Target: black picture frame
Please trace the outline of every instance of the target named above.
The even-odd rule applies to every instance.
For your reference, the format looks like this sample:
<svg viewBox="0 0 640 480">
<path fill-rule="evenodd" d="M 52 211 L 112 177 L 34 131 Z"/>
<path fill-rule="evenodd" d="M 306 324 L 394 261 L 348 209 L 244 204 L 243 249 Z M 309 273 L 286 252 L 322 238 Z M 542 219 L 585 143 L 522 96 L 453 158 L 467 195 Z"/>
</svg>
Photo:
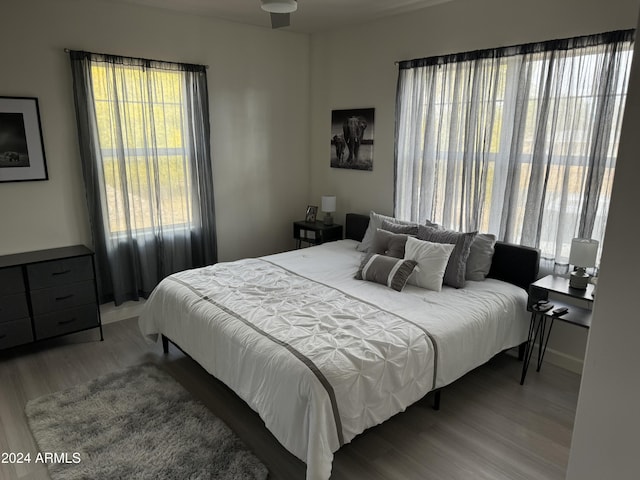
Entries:
<svg viewBox="0 0 640 480">
<path fill-rule="evenodd" d="M 330 168 L 351 169 L 365 171 L 373 171 L 375 111 L 375 107 L 369 108 L 359 108 L 332 110 L 331 115 Z"/>
<path fill-rule="evenodd" d="M 37 97 L 12 97 L 0 96 L 0 182 L 40 181 L 48 180 L 48 173 L 44 149 L 38 101 Z"/>
<path fill-rule="evenodd" d="M 310 222 L 315 222 L 317 217 L 318 207 L 316 206 L 309 205 L 306 210 L 305 221 Z"/>
</svg>

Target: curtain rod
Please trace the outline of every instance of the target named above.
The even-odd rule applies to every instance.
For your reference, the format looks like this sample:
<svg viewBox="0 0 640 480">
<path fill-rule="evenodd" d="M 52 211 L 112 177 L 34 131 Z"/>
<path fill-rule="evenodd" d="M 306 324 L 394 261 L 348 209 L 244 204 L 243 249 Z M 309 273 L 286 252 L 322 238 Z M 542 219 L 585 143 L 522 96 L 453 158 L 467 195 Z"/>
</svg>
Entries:
<svg viewBox="0 0 640 480">
<path fill-rule="evenodd" d="M 152 61 L 162 63 L 182 63 L 180 62 L 174 62 L 158 60 L 134 57 L 129 57 L 121 55 L 114 55 L 108 54 L 111 56 L 119 56 L 125 58 L 138 59 L 148 61 Z M 68 48 L 64 48 L 64 53 L 68 53 L 72 51 L 72 49 Z M 209 65 L 201 65 L 203 66 L 207 69 L 209 69 Z M 100 55 L 108 55 L 106 54 L 97 54 Z M 194 65 L 196 64 L 191 64 Z"/>
<path fill-rule="evenodd" d="M 527 51 L 527 53 L 535 53 L 538 48 L 540 51 L 555 50 L 568 50 L 592 45 L 587 42 L 594 41 L 593 45 L 598 45 L 614 43 L 627 36 L 631 42 L 635 40 L 636 29 L 627 29 L 625 30 L 616 30 L 572 37 L 505 46 L 496 47 L 458 53 L 431 56 L 398 61 L 394 61 L 394 65 L 399 65 L 403 63 L 440 59 L 454 59 L 465 56 L 480 56 L 489 52 L 507 52 L 511 50 L 518 50 Z M 570 43 L 575 41 L 576 45 Z"/>
</svg>

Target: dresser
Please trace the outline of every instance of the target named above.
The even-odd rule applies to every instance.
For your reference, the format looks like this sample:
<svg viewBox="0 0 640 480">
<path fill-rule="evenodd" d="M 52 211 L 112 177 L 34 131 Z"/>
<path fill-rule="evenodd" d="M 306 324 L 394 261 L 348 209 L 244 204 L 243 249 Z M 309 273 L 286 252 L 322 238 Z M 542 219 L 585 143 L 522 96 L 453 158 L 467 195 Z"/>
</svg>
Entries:
<svg viewBox="0 0 640 480">
<path fill-rule="evenodd" d="M 93 251 L 82 245 L 73 246 L 0 256 L 0 350 L 32 342 L 93 328 L 99 328 L 101 341 L 103 336 L 98 302 L 94 258 Z"/>
</svg>

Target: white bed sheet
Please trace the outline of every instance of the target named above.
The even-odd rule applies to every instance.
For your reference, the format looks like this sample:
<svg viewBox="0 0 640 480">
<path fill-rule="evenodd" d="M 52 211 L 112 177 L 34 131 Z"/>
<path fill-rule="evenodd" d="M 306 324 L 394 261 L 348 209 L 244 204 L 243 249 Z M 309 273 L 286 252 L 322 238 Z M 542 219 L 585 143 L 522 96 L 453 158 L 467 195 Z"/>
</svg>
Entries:
<svg viewBox="0 0 640 480">
<path fill-rule="evenodd" d="M 139 323 L 143 334 L 153 341 L 159 333 L 168 336 L 212 374 L 224 382 L 260 414 L 267 427 L 288 450 L 307 463 L 307 479 L 329 479 L 333 452 L 360 432 L 402 411 L 433 388 L 447 385 L 502 350 L 522 343 L 527 335 L 526 293 L 518 287 L 490 279 L 483 282 L 468 282 L 464 289 L 443 288 L 442 292 L 433 292 L 408 285 L 401 293 L 384 286 L 352 278 L 363 256 L 354 249 L 358 242 L 344 240 L 315 247 L 264 257 L 264 262 L 249 260 L 184 272 L 162 282 L 147 302 Z M 372 364 L 369 348 L 379 355 L 384 334 L 373 328 L 366 330 L 364 346 L 353 340 L 351 327 L 339 332 L 335 348 L 337 361 L 331 354 L 331 340 L 319 336 L 318 343 L 325 346 L 316 353 L 307 331 L 296 337 L 298 330 L 290 320 L 269 321 L 263 310 L 271 306 L 265 291 L 221 294 L 224 305 L 203 300 L 214 271 L 228 275 L 227 281 L 241 287 L 244 278 L 262 270 L 278 277 L 277 283 L 292 284 L 298 293 L 285 301 L 297 309 L 298 296 L 306 311 L 295 321 L 317 321 L 319 316 L 323 325 L 342 324 L 364 310 L 367 316 L 403 333 L 391 342 L 396 347 L 389 360 Z M 324 375 L 334 388 L 333 398 L 317 374 L 291 352 L 308 349 L 304 359 L 315 365 L 326 364 Z M 318 296 L 339 313 L 326 313 L 303 297 Z M 264 334 L 258 334 L 246 323 L 229 320 L 236 314 L 251 319 Z M 349 375 L 339 374 L 345 363 L 355 367 Z M 241 278 L 235 278 L 230 267 L 244 269 Z M 403 348 L 408 352 L 406 361 L 395 358 Z M 370 313 L 368 305 L 376 305 L 382 312 Z M 278 343 L 278 339 L 294 347 L 288 350 Z M 215 298 L 218 288 L 211 288 L 211 297 Z M 345 354 L 349 341 L 355 346 Z M 255 305 L 256 297 L 266 300 Z M 385 312 L 394 312 L 383 319 Z"/>
</svg>

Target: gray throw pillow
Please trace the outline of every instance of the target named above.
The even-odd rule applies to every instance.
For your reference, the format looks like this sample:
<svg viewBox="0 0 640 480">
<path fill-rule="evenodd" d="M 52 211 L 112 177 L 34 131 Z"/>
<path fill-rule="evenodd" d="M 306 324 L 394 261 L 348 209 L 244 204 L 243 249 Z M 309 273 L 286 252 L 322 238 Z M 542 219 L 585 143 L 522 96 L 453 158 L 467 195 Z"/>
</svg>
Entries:
<svg viewBox="0 0 640 480">
<path fill-rule="evenodd" d="M 408 235 L 417 236 L 418 232 L 418 224 L 402 224 L 386 220 L 383 220 L 380 228 L 387 231 L 398 234 L 403 234 Z"/>
<path fill-rule="evenodd" d="M 356 279 L 369 281 L 385 285 L 397 291 L 402 291 L 415 267 L 417 262 L 410 260 L 406 260 L 370 253 L 365 256 L 355 277 Z"/>
<path fill-rule="evenodd" d="M 405 247 L 408 236 L 403 234 L 395 234 L 385 230 L 377 229 L 373 239 L 372 245 L 368 253 L 373 253 L 398 258 L 404 258 L 405 252 Z"/>
<path fill-rule="evenodd" d="M 432 227 L 438 229 L 442 229 L 442 227 L 438 224 L 431 221 L 427 219 L 426 221 L 425 219 L 425 225 L 429 227 Z"/>
<path fill-rule="evenodd" d="M 435 228 L 420 225 L 418 235 L 418 239 L 439 243 L 454 244 L 455 246 L 448 262 L 443 281 L 444 284 L 457 288 L 461 288 L 465 286 L 466 265 L 470 250 L 470 246 L 477 234 L 477 232 L 462 233 L 449 230 Z"/>
<path fill-rule="evenodd" d="M 376 230 L 381 227 L 382 221 L 386 220 L 401 224 L 414 224 L 410 222 L 396 219 L 396 218 L 375 213 L 376 212 L 371 211 L 369 216 L 370 218 L 367 229 L 361 242 L 355 249 L 362 252 L 369 252 Z"/>
<path fill-rule="evenodd" d="M 466 266 L 466 280 L 481 281 L 485 279 L 490 271 L 496 240 L 495 235 L 478 233 L 470 247 L 470 251 Z"/>
</svg>

